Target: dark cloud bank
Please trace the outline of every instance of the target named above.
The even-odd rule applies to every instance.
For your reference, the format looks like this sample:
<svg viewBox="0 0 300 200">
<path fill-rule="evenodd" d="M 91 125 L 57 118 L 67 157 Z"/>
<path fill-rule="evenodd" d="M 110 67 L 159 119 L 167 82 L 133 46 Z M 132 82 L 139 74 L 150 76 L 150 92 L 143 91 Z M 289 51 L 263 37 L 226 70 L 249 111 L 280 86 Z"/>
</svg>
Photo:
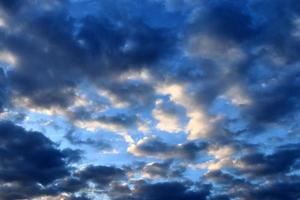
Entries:
<svg viewBox="0 0 300 200">
<path fill-rule="evenodd" d="M 1 118 L 0 127 L 0 199 L 9 200 L 49 197 L 76 200 L 98 199 L 94 195 L 104 195 L 112 200 L 293 200 L 300 199 L 300 144 L 297 126 L 299 119 L 300 73 L 299 61 L 300 39 L 300 2 L 296 0 L 249 0 L 242 2 L 222 0 L 201 1 L 167 0 L 128 1 L 124 0 L 113 2 L 107 1 L 95 2 L 86 15 L 71 10 L 76 1 L 58 0 L 40 2 L 28 0 L 0 0 L 0 115 L 13 110 L 17 105 L 42 108 L 58 108 L 66 112 L 69 120 L 93 120 L 123 129 L 135 127 L 141 122 L 136 112 L 152 109 L 155 105 L 157 84 L 176 83 L 186 86 L 198 108 L 202 106 L 204 111 L 209 117 L 218 99 L 227 98 L 229 104 L 238 110 L 238 117 L 225 116 L 215 124 L 209 137 L 177 144 L 166 142 L 159 137 L 149 137 L 136 144 L 129 144 L 128 151 L 132 156 L 155 159 L 150 163 L 136 163 L 120 166 L 92 165 L 78 166 L 85 154 L 80 150 L 61 147 L 40 132 L 28 130 Z M 76 110 L 70 114 L 70 109 L 77 96 L 77 90 L 86 82 L 100 89 L 104 89 L 117 99 L 128 104 L 128 114 L 95 115 L 88 110 Z M 104 141 L 78 138 L 71 132 L 64 137 L 73 145 L 88 145 L 103 150 L 112 149 L 112 145 Z M 154 82 L 122 80 L 120 76 L 126 72 L 148 70 Z M 221 168 L 207 168 L 203 175 L 192 180 L 187 174 L 188 168 L 201 171 L 199 164 L 208 163 L 214 159 Z M 277 137 L 275 132 L 267 142 L 261 136 L 270 132 L 275 128 L 284 129 L 289 133 L 278 144 L 273 139 Z M 229 130 L 240 123 L 244 126 L 239 130 Z M 233 150 L 225 156 L 225 147 Z M 241 100 L 241 96 L 248 99 L 247 103 Z"/>
</svg>

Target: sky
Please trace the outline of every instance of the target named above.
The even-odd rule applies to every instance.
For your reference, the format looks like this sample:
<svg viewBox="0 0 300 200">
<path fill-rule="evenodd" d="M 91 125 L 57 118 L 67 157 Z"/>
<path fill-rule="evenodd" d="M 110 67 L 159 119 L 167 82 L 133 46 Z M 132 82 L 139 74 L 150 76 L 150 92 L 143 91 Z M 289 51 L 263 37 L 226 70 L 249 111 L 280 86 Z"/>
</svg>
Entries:
<svg viewBox="0 0 300 200">
<path fill-rule="evenodd" d="M 300 200 L 300 13 L 300 1 L 292 0 L 100 0 L 0 0 L 0 200 Z"/>
</svg>

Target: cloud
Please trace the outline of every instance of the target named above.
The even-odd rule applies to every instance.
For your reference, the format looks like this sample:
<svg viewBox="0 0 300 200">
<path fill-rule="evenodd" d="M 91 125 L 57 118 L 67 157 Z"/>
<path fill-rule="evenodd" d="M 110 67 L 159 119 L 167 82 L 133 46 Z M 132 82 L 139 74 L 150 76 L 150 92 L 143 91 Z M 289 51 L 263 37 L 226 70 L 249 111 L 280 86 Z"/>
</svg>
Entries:
<svg viewBox="0 0 300 200">
<path fill-rule="evenodd" d="M 298 97 L 299 93 L 299 79 L 298 77 L 300 68 L 296 67 L 290 71 L 281 72 L 281 77 L 273 80 L 267 83 L 265 87 L 259 88 L 252 93 L 254 101 L 253 105 L 250 106 L 247 111 L 250 116 L 250 120 L 252 118 L 254 124 L 252 125 L 258 124 L 257 127 L 259 124 L 270 123 L 275 123 L 281 120 L 295 116 L 295 111 L 299 106 L 297 102 L 295 101 Z"/>
<path fill-rule="evenodd" d="M 128 147 L 128 152 L 136 156 L 145 156 L 156 157 L 160 159 L 180 158 L 181 159 L 193 160 L 196 159 L 198 154 L 206 148 L 206 144 L 205 143 L 197 142 L 190 142 L 182 144 L 174 145 L 168 144 L 155 137 L 145 137 L 137 142 L 137 144 L 132 144 L 132 145 Z"/>
<path fill-rule="evenodd" d="M 74 150 L 69 149 L 59 150 L 55 144 L 41 133 L 26 130 L 9 122 L 2 122 L 0 124 L 1 151 L 0 152 L 1 156 L 0 167 L 0 182 L 2 183 L 0 189 L 0 197 L 4 199 L 12 199 L 29 198 L 40 195 L 50 193 L 45 187 L 48 185 L 53 183 L 57 180 L 70 175 L 70 168 L 68 165 L 72 162 L 77 161 L 80 157 L 79 152 Z"/>
<path fill-rule="evenodd" d="M 80 180 L 85 182 L 90 181 L 97 185 L 96 186 L 100 188 L 104 188 L 108 187 L 110 183 L 115 181 L 122 180 L 124 177 L 125 179 L 125 173 L 122 169 L 111 166 L 91 166 L 91 165 L 77 172 L 76 175 Z"/>
<path fill-rule="evenodd" d="M 64 199 L 69 200 L 106 198 L 114 200 L 207 199 L 211 200 L 246 199 L 299 199 L 299 154 L 298 133 L 300 85 L 299 50 L 299 18 L 300 5 L 297 0 L 247 0 L 243 2 L 223 0 L 198 1 L 186 0 L 144 0 L 94 1 L 46 0 L 42 2 L 13 0 L 0 1 L 0 120 L 0 199 Z M 114 152 L 117 145 L 119 154 L 107 154 L 108 150 Z M 46 127 L 41 121 L 52 121 Z M 114 136 L 121 136 L 127 143 L 120 142 L 120 137 Z M 66 134 L 71 126 L 74 130 Z M 79 146 L 80 150 L 70 148 Z M 88 134 L 96 131 L 100 134 Z M 49 140 L 46 135 L 56 141 Z"/>
<path fill-rule="evenodd" d="M 269 154 L 264 154 L 259 152 L 255 152 L 244 156 L 238 161 L 238 165 L 244 173 L 248 173 L 253 176 L 263 176 L 277 174 L 283 174 L 288 172 L 293 169 L 294 164 L 298 161 L 300 157 L 299 150 L 299 144 L 293 144 L 281 146 L 275 149 L 273 153 Z"/>
<path fill-rule="evenodd" d="M 159 178 L 178 178 L 182 177 L 184 172 L 185 172 L 186 168 L 183 166 L 178 165 L 171 161 L 166 161 L 164 162 L 159 163 L 157 162 L 149 163 L 143 166 L 141 172 L 142 170 L 142 176 L 146 178 L 154 179 Z"/>
<path fill-rule="evenodd" d="M 3 70 L 2 69 L 1 67 L 0 72 L 0 88 L 1 86 L 0 93 L 0 114 L 3 110 L 3 108 L 7 101 L 7 88 L 6 90 L 7 85 L 7 81 Z"/>
<path fill-rule="evenodd" d="M 210 192 L 209 187 L 205 186 L 196 187 L 195 189 L 191 189 L 192 185 L 188 183 L 182 182 L 167 182 L 149 183 L 141 181 L 140 182 L 136 182 L 134 189 L 129 194 L 125 194 L 121 196 L 114 199 L 115 200 L 126 199 L 131 200 L 135 200 L 143 198 L 151 200 L 152 200 L 174 199 L 179 200 L 189 199 L 192 200 L 197 199 L 201 200 L 202 199 L 206 199 Z"/>
<path fill-rule="evenodd" d="M 56 149 L 54 143 L 40 133 L 36 132 L 27 132 L 22 128 L 9 123 L 0 123 L 2 148 L 1 154 L 2 159 L 1 164 L 2 166 L 1 181 L 18 181 L 22 183 L 31 182 L 38 182 L 46 184 L 56 179 L 64 176 L 68 174 L 68 169 L 66 165 L 67 164 L 64 158 L 64 154 L 60 151 Z"/>
<path fill-rule="evenodd" d="M 258 188 L 250 192 L 249 193 L 247 196 L 248 198 L 255 199 L 267 199 L 282 200 L 280 199 L 294 200 L 298 199 L 300 196 L 299 192 L 298 191 L 299 183 L 298 181 L 292 182 L 278 182 L 270 184 L 260 188 Z"/>
<path fill-rule="evenodd" d="M 220 188 L 219 197 L 213 197 L 217 199 L 221 199 L 225 198 L 230 199 L 230 197 L 236 197 L 243 196 L 244 191 L 250 191 L 253 186 L 251 183 L 247 182 L 247 180 L 243 178 L 237 177 L 229 173 L 221 171 L 222 170 L 214 170 L 216 171 L 211 171 L 205 174 L 204 180 L 205 179 L 209 181 L 220 186 Z M 222 195 L 222 193 L 226 194 L 228 195 Z"/>
<path fill-rule="evenodd" d="M 73 130 L 69 130 L 65 136 L 65 138 L 73 145 L 86 145 L 94 147 L 98 149 L 105 150 L 109 150 L 113 147 L 107 142 L 109 141 L 101 140 L 95 140 L 90 138 L 84 139 L 80 138 L 80 136 L 77 136 Z"/>
<path fill-rule="evenodd" d="M 68 15 L 68 11 L 65 7 L 68 2 L 63 2 L 56 5 L 57 9 L 50 10 L 40 15 L 36 15 L 29 12 L 40 6 L 34 3 L 28 4 L 17 3 L 2 6 L 7 13 L 10 24 L 9 31 L 5 31 L 1 33 L 4 36 L 0 42 L 5 48 L 6 52 L 10 52 L 19 61 L 15 64 L 16 69 L 8 73 L 15 95 L 29 98 L 35 105 L 47 107 L 54 105 L 65 107 L 69 105 L 74 97 L 74 89 L 86 78 L 90 80 L 95 84 L 100 86 L 104 86 L 113 92 L 124 96 L 123 100 L 128 101 L 134 100 L 136 97 L 130 97 L 130 93 L 126 93 L 127 86 L 118 84 L 122 88 L 116 87 L 116 83 L 111 82 L 111 85 L 107 85 L 106 78 L 114 79 L 120 73 L 129 71 L 131 69 L 139 69 L 146 65 L 154 64 L 164 57 L 168 55 L 174 45 L 171 41 L 174 34 L 166 29 L 151 27 L 141 21 L 118 18 L 124 25 L 123 27 L 111 22 L 110 16 L 93 16 L 85 17 L 78 21 Z M 8 9 L 15 6 L 19 8 L 11 15 Z M 128 87 L 135 88 L 137 92 L 144 92 L 136 86 L 128 84 Z M 23 22 L 22 26 L 18 26 L 18 22 L 19 18 L 28 19 Z M 24 14 L 29 14 L 29 16 L 24 18 Z M 81 24 L 78 29 L 77 23 Z M 44 6 L 49 3 L 43 3 Z M 29 48 L 30 52 L 25 50 Z"/>
<path fill-rule="evenodd" d="M 155 108 L 152 112 L 153 117 L 158 121 L 156 128 L 162 131 L 173 132 L 177 133 L 184 130 L 182 120 L 182 114 L 184 117 L 184 112 L 181 108 L 181 110 L 170 102 L 164 102 L 161 100 L 157 100 L 155 104 L 157 104 Z"/>
<path fill-rule="evenodd" d="M 188 134 L 188 138 L 192 140 L 208 137 L 214 128 L 214 124 L 218 120 L 213 117 L 208 116 L 204 109 L 202 105 L 196 101 L 193 95 L 189 94 L 186 86 L 181 84 L 166 84 L 157 88 L 157 92 L 160 94 L 168 95 L 173 103 L 177 104 L 181 106 L 186 109 L 186 113 L 189 120 L 185 128 Z"/>
</svg>

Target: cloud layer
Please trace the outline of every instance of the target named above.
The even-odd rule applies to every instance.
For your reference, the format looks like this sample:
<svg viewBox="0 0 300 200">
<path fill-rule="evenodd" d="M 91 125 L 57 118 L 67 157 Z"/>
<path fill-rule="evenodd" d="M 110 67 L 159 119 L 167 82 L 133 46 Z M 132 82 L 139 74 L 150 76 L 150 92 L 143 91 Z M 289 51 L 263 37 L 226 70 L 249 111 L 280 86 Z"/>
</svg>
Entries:
<svg viewBox="0 0 300 200">
<path fill-rule="evenodd" d="M 300 72 L 298 52 L 300 48 L 300 3 L 296 0 L 247 0 L 243 2 L 223 0 L 198 1 L 186 0 L 119 0 L 115 1 L 77 0 L 46 0 L 42 2 L 31 0 L 0 0 L 0 199 L 69 200 L 105 199 L 112 200 L 235 200 L 296 200 L 300 198 L 300 147 L 299 123 Z"/>
</svg>

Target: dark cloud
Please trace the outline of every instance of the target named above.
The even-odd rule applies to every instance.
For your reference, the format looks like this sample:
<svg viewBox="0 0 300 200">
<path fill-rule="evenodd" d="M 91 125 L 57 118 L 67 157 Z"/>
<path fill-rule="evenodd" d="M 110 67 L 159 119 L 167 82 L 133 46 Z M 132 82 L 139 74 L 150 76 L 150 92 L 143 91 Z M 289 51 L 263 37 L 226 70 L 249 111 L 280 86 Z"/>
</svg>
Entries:
<svg viewBox="0 0 300 200">
<path fill-rule="evenodd" d="M 91 146 L 98 149 L 103 150 L 108 150 L 112 148 L 111 144 L 109 144 L 109 142 L 105 140 L 97 140 L 90 138 L 83 139 L 78 135 L 75 134 L 77 133 L 73 131 L 75 130 L 69 130 L 65 136 L 65 137 L 71 144 L 76 146 L 77 145 L 84 145 Z"/>
<path fill-rule="evenodd" d="M 12 89 L 15 95 L 29 98 L 32 104 L 44 107 L 57 106 L 65 107 L 72 103 L 75 93 L 75 89 L 84 78 L 90 79 L 101 87 L 105 87 L 118 95 L 125 101 L 136 101 L 145 106 L 149 100 L 145 95 L 152 90 L 150 86 L 144 86 L 140 84 L 108 84 L 107 78 L 113 79 L 121 73 L 133 69 L 140 69 L 147 65 L 153 65 L 170 53 L 173 48 L 175 34 L 166 29 L 151 27 L 139 19 L 132 19 L 128 20 L 123 18 L 114 19 L 118 15 L 104 16 L 87 16 L 77 21 L 68 14 L 67 2 L 56 3 L 47 2 L 40 5 L 33 3 L 24 4 L 20 2 L 2 4 L 4 11 L 14 8 L 14 13 L 8 12 L 9 26 L 1 31 L 2 38 L 0 42 L 1 49 L 8 51 L 17 58 L 16 68 L 8 73 Z M 39 15 L 35 15 L 29 11 L 44 7 L 56 6 Z M 22 18 L 22 25 L 18 23 Z M 120 22 L 115 23 L 112 19 Z"/>
<path fill-rule="evenodd" d="M 123 199 L 130 200 L 136 200 L 140 199 L 155 200 L 172 199 L 177 200 L 187 200 L 185 199 L 194 200 L 205 200 L 209 194 L 210 193 L 210 189 L 209 187 L 205 185 L 201 187 L 197 187 L 194 189 L 192 189 L 192 185 L 188 183 L 182 182 L 167 182 L 149 183 L 141 181 L 140 182 L 136 182 L 134 190 L 131 191 L 131 193 L 119 197 L 114 199 L 115 200 L 119 200 Z"/>
<path fill-rule="evenodd" d="M 244 178 L 240 178 L 240 176 L 236 176 L 234 173 L 226 172 L 225 172 L 221 170 L 215 170 L 213 171 L 209 171 L 206 175 L 205 173 L 204 179 L 208 181 L 214 185 L 216 185 L 220 187 L 217 196 L 213 196 L 212 199 L 215 200 L 219 200 L 225 199 L 223 200 L 234 198 L 239 198 L 243 196 L 245 192 L 250 190 L 254 187 L 253 186 L 248 180 Z"/>
<path fill-rule="evenodd" d="M 153 0 L 90 1 L 48 0 L 41 2 L 30 0 L 0 0 L 0 119 L 9 118 L 27 127 L 44 126 L 31 122 L 40 116 L 33 111 L 43 108 L 60 110 L 54 113 L 57 121 L 67 120 L 75 127 L 95 129 L 99 127 L 110 131 L 130 134 L 127 151 L 136 157 L 120 152 L 121 160 L 114 156 L 103 155 L 103 162 L 123 162 L 124 158 L 137 159 L 141 156 L 144 163 L 137 166 L 128 164 L 127 168 L 118 166 L 105 166 L 101 159 L 95 159 L 96 164 L 81 166 L 82 151 L 67 148 L 62 149 L 40 132 L 30 131 L 8 122 L 0 122 L 0 199 L 29 199 L 46 195 L 59 198 L 65 194 L 69 200 L 91 199 L 90 194 L 84 194 L 94 188 L 97 193 L 107 195 L 113 200 L 159 200 L 163 199 L 184 200 L 202 199 L 221 200 L 234 199 L 295 200 L 300 198 L 298 170 L 300 163 L 299 145 L 292 133 L 276 143 L 264 144 L 264 132 L 274 136 L 276 128 L 281 132 L 291 132 L 299 121 L 300 73 L 299 65 L 300 35 L 300 3 L 296 0 L 247 0 L 243 2 L 220 0 L 201 1 L 169 0 Z M 90 145 L 101 150 L 111 150 L 112 146 L 121 144 L 113 136 L 110 140 L 82 137 L 76 134 L 79 129 L 64 135 L 69 142 L 65 145 L 79 145 L 83 149 Z M 175 137 L 157 130 L 154 112 L 156 108 L 170 117 L 178 118 L 182 126 Z M 187 124 L 202 129 L 204 123 L 210 123 L 211 131 L 200 139 L 190 142 L 182 132 L 188 132 Z M 200 181 L 211 185 L 189 182 L 191 166 L 203 167 L 206 171 Z M 163 138 L 140 135 L 139 126 L 146 121 L 150 131 L 157 131 L 154 135 L 163 134 Z M 181 89 L 175 88 L 171 95 L 160 94 L 160 85 L 178 84 Z M 156 100 L 170 98 L 159 106 Z M 33 107 L 30 113 L 19 107 Z M 148 73 L 146 78 L 138 74 L 144 71 Z M 89 100 L 81 103 L 81 94 Z M 134 170 L 137 177 L 129 176 Z M 220 169 L 212 170 L 215 166 Z"/>
<path fill-rule="evenodd" d="M 91 198 L 87 197 L 84 193 L 83 195 L 77 196 L 74 195 L 70 197 L 70 200 L 91 200 Z"/>
<path fill-rule="evenodd" d="M 247 1 L 243 3 L 226 1 L 206 1 L 193 10 L 191 17 L 186 29 L 185 43 L 191 59 L 183 62 L 178 69 L 176 80 L 192 83 L 191 89 L 195 92 L 197 101 L 209 108 L 215 102 L 216 98 L 225 94 L 232 87 L 239 86 L 241 90 L 251 101 L 251 105 L 246 105 L 244 109 L 239 106 L 243 119 L 251 121 L 249 129 L 260 130 L 270 123 L 282 123 L 283 120 L 287 121 L 296 114 L 299 109 L 299 105 L 297 101 L 299 90 L 299 68 L 296 64 L 299 58 L 295 53 L 299 47 L 298 24 L 299 3 L 293 0 L 287 1 Z M 291 67 L 281 69 L 284 65 L 288 65 Z M 190 64 L 195 67 L 183 67 Z"/>
<path fill-rule="evenodd" d="M 203 33 L 226 39 L 233 40 L 239 42 L 248 39 L 252 37 L 256 31 L 254 28 L 251 15 L 247 12 L 246 7 L 242 3 L 223 0 L 219 1 L 209 1 L 203 2 L 203 9 L 196 10 L 197 12 L 193 13 L 194 17 L 194 20 L 191 25 L 191 30 L 198 32 Z"/>
<path fill-rule="evenodd" d="M 47 184 L 58 178 L 68 175 L 68 169 L 66 164 L 65 155 L 61 151 L 56 148 L 54 143 L 40 133 L 36 132 L 28 132 L 23 129 L 8 122 L 3 122 L 0 124 L 1 140 L 1 165 L 2 167 L 0 179 L 3 181 L 17 181 L 21 183 L 32 182 Z"/>
<path fill-rule="evenodd" d="M 266 45 L 272 48 L 265 48 L 266 52 L 270 52 L 269 50 L 273 51 L 274 55 L 283 58 L 285 64 L 290 64 L 299 61 L 299 56 L 294 53 L 299 49 L 299 43 L 297 37 L 293 34 L 296 29 L 295 22 L 300 11 L 299 1 L 294 0 L 282 1 L 278 0 L 272 1 L 256 1 L 249 1 L 249 7 L 250 9 L 256 24 L 258 24 L 260 28 L 260 33 L 257 38 L 256 45 Z"/>
<path fill-rule="evenodd" d="M 56 190 L 58 194 L 59 193 L 62 192 L 62 191 L 68 193 L 74 193 L 81 190 L 82 188 L 86 188 L 87 186 L 87 182 L 81 180 L 80 178 L 76 177 L 69 177 L 67 178 L 66 178 L 57 182 L 55 186 L 52 187 L 52 190 Z"/>
<path fill-rule="evenodd" d="M 7 1 L 3 0 L 1 1 L 0 2 L 1 7 L 6 9 L 7 10 L 13 11 L 18 9 L 22 4 L 22 1 L 18 0 Z"/>
<path fill-rule="evenodd" d="M 251 154 L 246 155 L 240 159 L 240 162 L 245 166 L 242 170 L 250 174 L 255 177 L 260 176 L 278 174 L 283 174 L 288 172 L 293 169 L 294 164 L 298 161 L 300 157 L 299 150 L 299 145 L 297 144 L 290 144 L 292 145 L 287 145 L 276 148 L 273 153 L 269 154 L 264 154 L 259 152 L 255 152 Z"/>
<path fill-rule="evenodd" d="M 188 142 L 183 144 L 173 145 L 166 143 L 158 138 L 154 137 L 146 137 L 138 142 L 137 145 L 133 145 L 129 147 L 128 151 L 134 155 L 139 156 L 151 156 L 163 159 L 178 158 L 186 160 L 195 160 L 200 153 L 204 150 L 206 149 L 207 145 L 206 143 L 200 142 Z"/>
<path fill-rule="evenodd" d="M 69 16 L 67 9 L 63 8 L 66 3 L 54 4 L 62 9 L 55 9 L 36 15 L 32 13 L 15 12 L 9 15 L 9 27 L 3 30 L 0 43 L 4 50 L 11 52 L 17 59 L 16 70 L 12 70 L 8 74 L 14 93 L 18 96 L 24 96 L 30 99 L 33 104 L 44 107 L 48 107 L 53 105 L 65 107 L 69 105 L 74 97 L 74 90 L 77 86 L 84 78 L 88 78 L 99 85 L 105 85 L 109 76 L 112 80 L 117 75 L 130 69 L 139 69 L 146 65 L 153 65 L 161 59 L 168 55 L 173 48 L 174 44 L 174 34 L 167 29 L 151 27 L 140 20 L 128 20 L 124 18 L 115 18 L 120 23 L 115 23 L 109 18 L 114 16 L 88 16 L 76 21 L 76 19 Z M 108 87 L 114 92 L 125 95 L 124 100 L 129 101 L 134 100 L 135 94 L 143 91 L 144 86 L 131 85 L 125 86 L 121 84 L 122 88 L 118 91 L 118 87 L 112 85 Z M 39 5 L 33 4 L 30 6 L 24 6 L 25 10 L 33 10 Z M 23 19 L 22 26 L 19 26 L 18 19 Z M 126 91 L 132 91 L 132 95 Z M 24 17 L 25 13 L 29 16 Z"/>
<path fill-rule="evenodd" d="M 122 81 L 120 82 L 116 81 L 108 84 L 104 84 L 106 90 L 108 90 L 111 94 L 116 96 L 118 101 L 127 104 L 133 108 L 133 109 L 140 108 L 144 109 L 147 107 L 151 106 L 154 102 L 155 96 L 155 92 L 153 87 L 151 84 L 143 82 L 144 81 Z"/>
<path fill-rule="evenodd" d="M 270 200 L 270 199 L 275 200 L 280 200 L 284 199 L 289 200 L 296 200 L 300 198 L 300 194 L 299 189 L 298 189 L 300 185 L 299 181 L 294 181 L 296 182 L 280 182 L 272 183 L 268 185 L 261 187 L 257 188 L 250 192 L 249 193 L 246 197 L 251 199 L 255 199 Z"/>
<path fill-rule="evenodd" d="M 253 121 L 253 126 L 259 126 L 259 124 L 268 123 L 275 123 L 284 120 L 290 119 L 295 116 L 296 112 L 299 108 L 299 104 L 297 100 L 300 94 L 300 89 L 299 85 L 300 81 L 299 76 L 300 75 L 298 67 L 288 72 L 282 73 L 277 73 L 282 77 L 273 77 L 274 83 L 271 83 L 264 88 L 260 88 L 254 89 L 253 94 L 253 98 L 254 100 L 253 105 L 248 108 L 248 113 Z"/>
<path fill-rule="evenodd" d="M 246 180 L 244 179 L 237 178 L 230 174 L 219 170 L 215 170 L 217 171 L 211 171 L 206 174 L 205 173 L 205 178 L 207 178 L 209 180 L 216 181 L 218 184 L 227 185 L 230 187 L 234 186 L 235 185 L 239 187 L 243 184 L 247 183 L 246 182 Z"/>
<path fill-rule="evenodd" d="M 47 185 L 54 183 L 55 181 L 70 175 L 70 169 L 68 166 L 69 162 L 77 161 L 80 157 L 79 156 L 78 151 L 69 149 L 59 150 L 56 144 L 39 132 L 27 131 L 20 127 L 8 122 L 0 122 L 0 135 L 1 143 L 0 153 L 1 157 L 0 166 L 0 181 L 2 185 L 0 188 L 0 197 L 4 199 L 18 199 L 29 198 L 32 196 L 38 196 L 44 194 L 52 194 L 51 190 L 47 189 Z"/>
<path fill-rule="evenodd" d="M 216 200 L 230 200 L 230 196 L 226 195 L 218 195 L 213 197 L 212 197 L 209 199 Z"/>
<path fill-rule="evenodd" d="M 131 190 L 127 184 L 112 183 L 111 188 L 109 194 L 110 198 L 115 200 L 119 199 L 122 200 L 120 199 L 125 199 L 129 200 L 130 199 L 134 199 L 130 193 L 131 193 Z"/>
<path fill-rule="evenodd" d="M 78 172 L 77 172 L 76 176 L 80 178 L 81 181 L 86 181 L 84 182 L 90 181 L 97 185 L 100 188 L 106 188 L 112 182 L 124 179 L 125 178 L 125 174 L 124 170 L 121 169 L 116 167 L 110 166 L 112 167 L 106 166 L 88 166 Z"/>
<path fill-rule="evenodd" d="M 173 46 L 172 39 L 174 37 L 167 29 L 153 28 L 138 20 L 128 21 L 124 19 L 117 18 L 114 20 L 119 21 L 120 24 L 110 21 L 113 19 L 90 17 L 86 17 L 82 23 L 82 28 L 78 34 L 78 38 L 83 44 L 84 48 L 88 49 L 89 56 L 94 57 L 93 64 L 89 66 L 88 72 L 95 73 L 91 75 L 107 74 L 113 72 L 118 74 L 120 71 L 124 71 L 130 68 L 140 68 L 141 65 L 149 64 L 153 64 L 158 60 L 164 56 L 167 55 Z"/>
<path fill-rule="evenodd" d="M 3 108 L 7 100 L 7 91 L 6 87 L 7 83 L 6 82 L 6 78 L 4 72 L 2 68 L 0 68 L 0 89 L 1 87 L 0 92 L 0 114 L 3 110 Z"/>
<path fill-rule="evenodd" d="M 185 172 L 186 168 L 185 166 L 177 164 L 172 161 L 167 161 L 163 162 L 156 162 L 147 164 L 143 166 L 141 170 L 144 176 L 155 179 L 156 178 L 178 178 L 182 177 L 184 172 Z"/>
<path fill-rule="evenodd" d="M 131 116 L 121 113 L 119 114 L 118 114 L 111 116 L 106 115 L 97 117 L 97 121 L 109 124 L 112 124 L 123 127 L 131 127 L 135 125 L 137 121 L 137 117 L 133 115 Z"/>
<path fill-rule="evenodd" d="M 63 148 L 62 152 L 65 157 L 66 157 L 66 161 L 69 163 L 75 163 L 81 160 L 82 156 L 83 151 L 82 153 L 82 151 L 77 149 L 75 150 L 68 148 L 64 149 Z"/>
</svg>

